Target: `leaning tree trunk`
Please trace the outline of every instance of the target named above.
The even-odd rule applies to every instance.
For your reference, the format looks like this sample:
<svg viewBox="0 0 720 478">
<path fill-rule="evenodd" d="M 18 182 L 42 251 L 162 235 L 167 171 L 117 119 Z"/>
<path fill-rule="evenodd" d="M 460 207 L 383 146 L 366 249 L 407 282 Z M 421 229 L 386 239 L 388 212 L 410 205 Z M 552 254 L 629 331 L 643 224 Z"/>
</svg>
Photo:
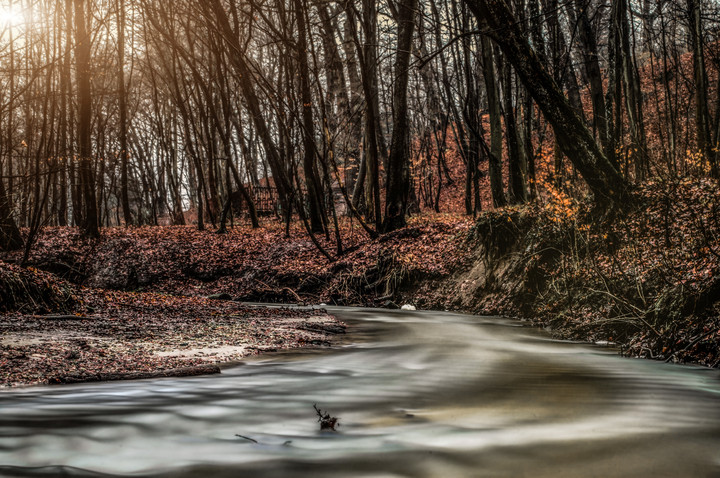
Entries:
<svg viewBox="0 0 720 478">
<path fill-rule="evenodd" d="M 569 158 L 583 177 L 594 196 L 597 204 L 620 206 L 627 200 L 627 183 L 603 153 L 590 132 L 529 45 L 521 28 L 504 0 L 464 0 L 474 14 L 481 20 L 485 20 L 490 28 L 486 33 L 498 44 L 552 127 L 557 141 L 564 154 Z"/>
<path fill-rule="evenodd" d="M 293 187 L 287 174 L 271 132 L 270 127 L 266 121 L 261 109 L 260 102 L 253 82 L 254 76 L 251 68 L 244 56 L 239 41 L 219 0 L 212 0 L 202 5 L 209 17 L 216 21 L 220 30 L 232 53 L 229 55 L 239 79 L 240 90 L 246 102 L 246 107 L 267 155 L 268 162 L 272 171 L 280 200 L 285 210 L 289 209 Z"/>
</svg>

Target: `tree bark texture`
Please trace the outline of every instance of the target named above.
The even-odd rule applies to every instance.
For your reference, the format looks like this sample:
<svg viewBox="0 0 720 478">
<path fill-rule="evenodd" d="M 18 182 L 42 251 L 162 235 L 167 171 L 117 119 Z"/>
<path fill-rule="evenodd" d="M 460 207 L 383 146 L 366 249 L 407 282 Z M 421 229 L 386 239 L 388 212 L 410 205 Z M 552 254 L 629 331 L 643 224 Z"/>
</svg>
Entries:
<svg viewBox="0 0 720 478">
<path fill-rule="evenodd" d="M 78 103 L 78 155 L 80 178 L 80 186 L 83 202 L 83 214 L 81 227 L 85 236 L 92 238 L 100 237 L 94 171 L 94 162 L 92 147 L 92 107 L 90 59 L 91 53 L 91 40 L 86 27 L 87 19 L 85 9 L 85 0 L 75 0 L 75 42 L 76 68 Z"/>
</svg>

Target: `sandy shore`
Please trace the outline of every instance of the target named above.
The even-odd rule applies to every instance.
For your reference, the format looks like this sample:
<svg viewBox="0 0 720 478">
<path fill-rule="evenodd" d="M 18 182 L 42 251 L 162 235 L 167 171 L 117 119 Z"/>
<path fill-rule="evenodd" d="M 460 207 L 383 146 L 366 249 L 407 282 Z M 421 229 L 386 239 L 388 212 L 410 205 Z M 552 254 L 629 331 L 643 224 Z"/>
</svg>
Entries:
<svg viewBox="0 0 720 478">
<path fill-rule="evenodd" d="M 345 326 L 323 310 L 302 310 L 286 308 L 258 308 L 231 301 L 97 290 L 86 292 L 85 312 L 67 315 L 28 315 L 15 312 L 0 315 L 0 387 L 165 376 L 189 375 L 219 372 L 218 364 L 234 361 L 263 352 L 310 346 L 328 346 L 345 331 Z"/>
</svg>

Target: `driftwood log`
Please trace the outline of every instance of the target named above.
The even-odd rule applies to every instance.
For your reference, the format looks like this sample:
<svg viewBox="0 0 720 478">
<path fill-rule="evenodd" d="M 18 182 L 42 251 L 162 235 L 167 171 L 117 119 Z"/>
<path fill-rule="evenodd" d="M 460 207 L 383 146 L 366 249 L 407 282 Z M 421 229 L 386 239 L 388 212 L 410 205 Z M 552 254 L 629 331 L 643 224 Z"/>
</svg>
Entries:
<svg viewBox="0 0 720 478">
<path fill-rule="evenodd" d="M 65 384 L 91 382 L 125 380 L 132 380 L 154 378 L 195 376 L 199 375 L 216 374 L 221 372 L 220 367 L 213 364 L 189 367 L 185 367 L 152 371 L 146 371 L 115 373 L 81 374 L 58 375 L 49 379 L 49 384 Z"/>
<path fill-rule="evenodd" d="M 66 321 L 75 320 L 79 321 L 84 320 L 95 320 L 98 318 L 95 316 L 82 316 L 71 314 L 52 314 L 48 315 L 32 315 L 31 317 L 36 319 L 49 320 Z"/>
</svg>

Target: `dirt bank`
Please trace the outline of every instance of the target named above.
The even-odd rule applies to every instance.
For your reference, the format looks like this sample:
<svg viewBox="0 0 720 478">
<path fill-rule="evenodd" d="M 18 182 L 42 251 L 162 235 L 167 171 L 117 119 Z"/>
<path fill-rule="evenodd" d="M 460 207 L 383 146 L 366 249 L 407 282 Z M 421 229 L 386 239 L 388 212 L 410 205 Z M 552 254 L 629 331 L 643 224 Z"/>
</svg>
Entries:
<svg viewBox="0 0 720 478">
<path fill-rule="evenodd" d="M 166 294 L 200 297 L 212 296 L 235 300 L 396 307 L 407 302 L 426 309 L 437 308 L 525 318 L 563 338 L 616 345 L 624 354 L 680 362 L 691 362 L 716 367 L 720 361 L 720 213 L 717 181 L 690 178 L 671 182 L 651 181 L 634 192 L 634 206 L 621 214 L 599 220 L 585 204 L 560 194 L 542 204 L 485 212 L 474 222 L 456 215 L 412 218 L 408 227 L 371 241 L 356 227 L 345 224 L 342 229 L 344 252 L 335 262 L 327 262 L 297 226 L 287 238 L 278 225 L 255 230 L 238 228 L 225 235 L 197 231 L 189 227 L 106 229 L 99 241 L 83 241 L 74 229 L 46 229 L 31 257 L 32 264 L 80 284 L 108 289 L 162 292 Z M 319 239 L 329 251 L 336 246 L 331 240 Z"/>
<path fill-rule="evenodd" d="M 237 228 L 224 235 L 191 227 L 104 228 L 100 240 L 85 241 L 75 228 L 46 228 L 30 256 L 30 266 L 54 273 L 60 278 L 85 287 L 112 290 L 151 292 L 198 297 L 220 296 L 246 302 L 305 303 L 329 303 L 341 305 L 381 305 L 394 298 L 401 289 L 418 279 L 444 278 L 451 274 L 455 257 L 461 256 L 462 239 L 472 223 L 467 218 L 455 216 L 435 216 L 412 219 L 410 227 L 370 240 L 361 230 L 346 223 L 342 229 L 344 252 L 335 262 L 330 262 L 319 253 L 300 225 L 294 225 L 288 238 L 283 227 L 270 223 L 259 229 Z M 332 241 L 319 237 L 320 242 L 329 250 L 336 248 Z M 0 258 L 10 262 L 20 260 L 17 253 Z"/>
<path fill-rule="evenodd" d="M 485 213 L 468 232 L 466 239 L 472 250 L 452 277 L 419 285 L 413 293 L 426 299 L 420 306 L 468 310 L 484 314 L 501 314 L 526 318 L 563 338 L 616 345 L 624 354 L 675 362 L 691 362 L 716 368 L 720 362 L 720 200 L 716 181 L 686 179 L 681 181 L 648 183 L 634 193 L 634 207 L 601 223 L 587 210 L 586 204 L 572 201 Z"/>
<path fill-rule="evenodd" d="M 4 285 L 12 285 L 13 296 L 3 294 L 2 306 L 4 310 L 0 315 L 0 387 L 27 385 L 194 375 L 220 372 L 218 364 L 236 361 L 249 355 L 282 349 L 329 345 L 345 332 L 345 326 L 322 310 L 305 310 L 250 307 L 231 301 L 148 293 L 109 291 L 76 287 L 42 272 L 11 267 L 0 263 Z"/>
</svg>

